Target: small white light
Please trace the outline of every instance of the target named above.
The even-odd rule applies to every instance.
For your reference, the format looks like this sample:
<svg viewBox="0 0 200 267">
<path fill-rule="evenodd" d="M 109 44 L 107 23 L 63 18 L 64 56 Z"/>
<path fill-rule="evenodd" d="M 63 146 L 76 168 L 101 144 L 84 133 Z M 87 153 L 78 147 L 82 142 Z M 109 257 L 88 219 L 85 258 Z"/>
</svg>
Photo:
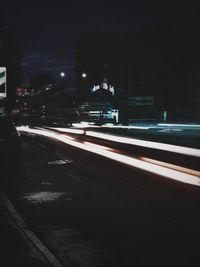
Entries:
<svg viewBox="0 0 200 267">
<path fill-rule="evenodd" d="M 61 72 L 60 75 L 61 77 L 65 77 L 65 73 L 63 72 Z"/>
</svg>

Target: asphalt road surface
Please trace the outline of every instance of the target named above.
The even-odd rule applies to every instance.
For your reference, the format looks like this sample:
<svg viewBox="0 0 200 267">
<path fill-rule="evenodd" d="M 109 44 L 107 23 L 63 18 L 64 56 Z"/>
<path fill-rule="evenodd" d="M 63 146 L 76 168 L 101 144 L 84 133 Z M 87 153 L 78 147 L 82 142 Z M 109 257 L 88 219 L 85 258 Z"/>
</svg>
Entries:
<svg viewBox="0 0 200 267">
<path fill-rule="evenodd" d="M 134 168 L 62 143 L 44 138 L 32 138 L 23 136 L 22 140 L 24 172 L 22 176 L 13 178 L 12 190 L 8 192 L 9 197 L 27 224 L 57 258 L 62 262 L 64 266 L 99 267 L 107 266 L 111 267 L 140 266 L 199 266 L 200 262 L 199 256 L 200 240 L 200 211 L 199 207 L 200 193 L 199 188 L 178 183 L 138 170 Z"/>
</svg>

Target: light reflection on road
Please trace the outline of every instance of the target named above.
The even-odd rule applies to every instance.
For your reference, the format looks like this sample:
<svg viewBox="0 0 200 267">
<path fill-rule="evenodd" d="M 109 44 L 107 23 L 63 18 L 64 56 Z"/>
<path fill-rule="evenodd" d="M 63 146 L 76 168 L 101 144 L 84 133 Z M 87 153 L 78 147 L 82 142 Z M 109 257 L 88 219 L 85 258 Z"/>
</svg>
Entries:
<svg viewBox="0 0 200 267">
<path fill-rule="evenodd" d="M 48 192 L 41 192 L 31 193 L 27 193 L 27 194 L 23 196 L 23 199 L 27 200 L 27 201 L 32 203 L 33 204 L 39 204 L 48 202 L 52 202 L 60 199 L 67 193 L 63 192 L 52 192 L 46 191 Z"/>
</svg>

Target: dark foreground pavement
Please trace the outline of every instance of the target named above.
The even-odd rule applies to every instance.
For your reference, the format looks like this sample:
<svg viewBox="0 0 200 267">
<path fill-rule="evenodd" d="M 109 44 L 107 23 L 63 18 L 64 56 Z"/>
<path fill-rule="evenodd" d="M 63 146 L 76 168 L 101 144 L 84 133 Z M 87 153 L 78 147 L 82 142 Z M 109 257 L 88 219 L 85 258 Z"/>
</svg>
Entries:
<svg viewBox="0 0 200 267">
<path fill-rule="evenodd" d="M 65 267 L 104 267 L 185 266 L 199 266 L 200 229 L 199 194 L 194 195 L 192 191 L 160 181 L 154 177 L 148 176 L 133 169 L 93 155 L 62 144 L 44 141 L 40 143 L 38 139 L 24 138 L 23 143 L 23 151 L 25 167 L 25 178 L 17 180 L 16 173 L 10 185 L 6 188 L 5 192 L 29 226 L 62 262 Z M 26 266 L 30 267 L 51 266 L 56 266 L 48 263 L 43 255 L 25 233 L 28 229 L 20 223 L 17 216 L 13 221 L 13 216 L 9 214 L 10 210 L 4 197 L 0 197 L 0 238 L 1 249 L 0 266 Z M 61 196 L 52 201 L 49 196 Z M 66 162 L 62 162 L 60 156 L 64 158 Z"/>
<path fill-rule="evenodd" d="M 9 213 L 2 200 L 2 193 L 0 192 L 1 195 L 0 200 L 0 266 L 5 267 L 18 266 L 25 267 L 23 266 L 34 267 L 48 267 L 50 266 L 42 254 L 38 250 L 31 241 L 23 232 L 13 219 L 11 217 Z"/>
<path fill-rule="evenodd" d="M 0 267 L 10 267 L 15 266 L 26 267 L 24 266 L 33 267 L 47 267 L 52 266 L 31 239 L 25 232 L 29 233 L 29 229 L 21 216 L 15 208 L 10 200 L 10 196 L 14 196 L 17 187 L 20 179 L 22 179 L 23 175 L 23 163 L 22 154 L 15 151 L 8 154 L 8 151 L 1 151 L 0 156 Z"/>
</svg>

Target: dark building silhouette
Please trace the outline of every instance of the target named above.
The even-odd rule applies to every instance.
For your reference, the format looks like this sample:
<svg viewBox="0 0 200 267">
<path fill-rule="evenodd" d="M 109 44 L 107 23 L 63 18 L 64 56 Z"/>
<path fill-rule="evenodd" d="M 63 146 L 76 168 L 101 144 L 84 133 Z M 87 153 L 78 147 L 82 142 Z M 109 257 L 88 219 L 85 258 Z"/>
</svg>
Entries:
<svg viewBox="0 0 200 267">
<path fill-rule="evenodd" d="M 153 96 L 154 100 L 154 104 L 161 111 L 168 110 L 170 120 L 189 121 L 198 121 L 200 113 L 200 84 L 199 80 L 200 66 L 200 38 L 198 33 L 200 22 L 199 18 L 182 18 L 178 17 L 168 22 L 163 22 L 156 26 L 149 27 L 141 32 L 136 32 L 120 34 L 113 34 L 98 32 L 93 32 L 82 35 L 79 40 L 77 46 L 76 61 L 80 87 L 82 91 L 87 90 L 93 85 L 99 83 L 104 77 L 106 64 L 106 76 L 110 82 L 115 86 L 119 101 L 126 103 L 125 99 L 132 97 Z M 81 72 L 87 73 L 87 81 L 81 78 Z"/>
<path fill-rule="evenodd" d="M 6 97 L 7 98 L 0 102 L 4 102 L 8 111 L 11 110 L 15 103 L 16 92 L 16 88 L 20 85 L 21 70 L 20 63 L 20 50 L 15 38 L 14 33 L 8 27 L 4 25 L 1 18 L 0 19 L 0 67 L 4 67 L 6 68 L 7 84 L 7 93 Z"/>
<path fill-rule="evenodd" d="M 35 90 L 36 91 L 41 90 L 41 89 L 49 84 L 54 82 L 54 79 L 52 75 L 47 73 L 35 73 L 31 78 L 31 88 Z"/>
</svg>

